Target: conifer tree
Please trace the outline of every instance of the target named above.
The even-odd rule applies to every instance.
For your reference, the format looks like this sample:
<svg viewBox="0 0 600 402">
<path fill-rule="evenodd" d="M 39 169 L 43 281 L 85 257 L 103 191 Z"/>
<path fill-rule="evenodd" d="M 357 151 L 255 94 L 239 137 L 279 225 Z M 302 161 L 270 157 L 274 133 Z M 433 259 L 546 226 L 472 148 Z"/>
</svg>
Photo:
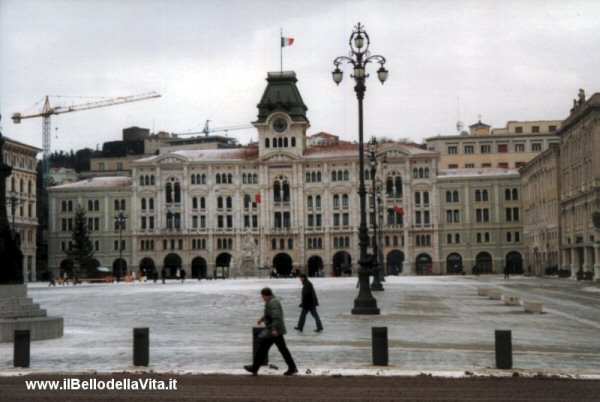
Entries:
<svg viewBox="0 0 600 402">
<path fill-rule="evenodd" d="M 79 205 L 76 211 L 72 235 L 72 244 L 69 250 L 66 251 L 67 256 L 72 260 L 75 277 L 78 277 L 93 267 L 93 261 L 94 251 L 92 243 L 89 237 L 89 230 L 87 226 L 86 215 L 85 210 Z"/>
</svg>

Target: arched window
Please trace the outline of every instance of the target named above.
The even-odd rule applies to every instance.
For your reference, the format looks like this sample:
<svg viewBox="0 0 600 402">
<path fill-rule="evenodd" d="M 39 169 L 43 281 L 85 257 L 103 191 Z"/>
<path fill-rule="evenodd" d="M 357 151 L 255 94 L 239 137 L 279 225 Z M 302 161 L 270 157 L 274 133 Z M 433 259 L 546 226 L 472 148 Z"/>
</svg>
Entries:
<svg viewBox="0 0 600 402">
<path fill-rule="evenodd" d="M 191 176 L 191 184 L 196 184 L 196 176 L 197 175 L 193 174 Z"/>
<path fill-rule="evenodd" d="M 421 196 L 420 192 L 415 192 L 415 203 L 416 205 L 420 205 L 421 201 Z"/>
<path fill-rule="evenodd" d="M 453 202 L 459 202 L 459 195 L 458 191 L 453 191 L 452 195 L 453 199 Z"/>
<path fill-rule="evenodd" d="M 423 203 L 426 205 L 430 204 L 429 203 L 429 193 L 428 191 L 424 191 L 423 194 Z"/>
<path fill-rule="evenodd" d="M 310 172 L 306 172 L 305 177 L 305 181 L 308 182 L 306 183 L 311 182 L 311 176 Z"/>
<path fill-rule="evenodd" d="M 452 234 L 447 234 L 447 244 L 452 244 Z"/>
<path fill-rule="evenodd" d="M 401 198 L 403 193 L 402 186 L 402 179 L 400 176 L 396 176 L 395 181 L 395 190 L 396 198 Z"/>
<path fill-rule="evenodd" d="M 349 203 L 349 199 L 348 194 L 343 194 L 342 199 L 342 206 L 345 208 L 347 208 Z"/>
<path fill-rule="evenodd" d="M 516 200 L 520 199 L 518 197 L 518 190 L 515 188 L 513 188 L 512 191 L 512 200 Z"/>
<path fill-rule="evenodd" d="M 394 191 L 394 184 L 393 179 L 392 177 L 388 177 L 386 180 L 386 193 L 388 196 L 392 196 Z"/>
<path fill-rule="evenodd" d="M 348 170 L 344 170 L 343 175 L 345 181 L 348 181 L 349 179 L 349 172 Z"/>
<path fill-rule="evenodd" d="M 313 198 L 310 194 L 307 198 L 307 207 L 309 208 L 313 208 Z"/>
<path fill-rule="evenodd" d="M 216 184 L 220 184 L 221 182 L 220 178 L 220 174 L 216 174 Z"/>
<path fill-rule="evenodd" d="M 316 182 L 317 181 L 316 177 L 316 175 L 317 177 L 316 172 L 313 171 L 311 174 L 311 180 L 312 182 Z"/>
<path fill-rule="evenodd" d="M 334 248 L 339 248 L 339 246 L 338 237 L 334 237 Z"/>
<path fill-rule="evenodd" d="M 317 182 L 321 182 L 322 178 L 321 180 L 321 173 L 319 170 L 317 173 Z"/>
<path fill-rule="evenodd" d="M 482 201 L 488 201 L 489 197 L 488 196 L 488 191 L 484 189 L 483 191 L 482 189 Z"/>
<path fill-rule="evenodd" d="M 338 181 L 342 181 L 343 179 L 343 174 L 342 170 L 339 170 L 337 171 Z"/>
<path fill-rule="evenodd" d="M 230 172 L 227 176 L 227 183 L 231 184 L 233 183 L 233 179 L 232 179 L 233 177 L 231 173 Z"/>
<path fill-rule="evenodd" d="M 429 178 L 429 168 L 425 168 L 424 171 L 425 178 Z"/>
<path fill-rule="evenodd" d="M 281 147 L 279 148 L 283 147 L 283 137 L 282 139 L 281 137 L 277 139 L 278 143 L 278 147 Z"/>
<path fill-rule="evenodd" d="M 337 179 L 337 173 L 336 171 L 332 171 L 332 181 L 336 181 Z"/>
<path fill-rule="evenodd" d="M 333 208 L 335 209 L 339 208 L 339 194 L 338 196 L 337 194 L 333 196 Z"/>
<path fill-rule="evenodd" d="M 148 205 L 150 210 L 154 210 L 154 202 L 153 198 L 149 198 Z"/>
<path fill-rule="evenodd" d="M 511 198 L 511 193 L 510 189 L 506 189 L 505 192 L 505 200 L 510 200 Z"/>
<path fill-rule="evenodd" d="M 448 203 L 452 202 L 452 196 L 451 191 L 446 191 L 446 202 Z"/>
<path fill-rule="evenodd" d="M 276 249 L 277 247 L 276 239 L 272 239 L 272 243 L 271 241 L 272 245 L 271 244 L 272 248 L 272 249 Z"/>
<path fill-rule="evenodd" d="M 273 138 L 273 148 L 277 148 L 277 138 Z"/>
<path fill-rule="evenodd" d="M 424 178 L 424 172 L 423 168 L 419 168 L 419 178 Z"/>
<path fill-rule="evenodd" d="M 414 179 L 418 178 L 418 170 L 417 168 L 413 168 L 413 178 L 416 178 Z"/>
<path fill-rule="evenodd" d="M 99 200 L 95 200 L 94 203 L 94 209 L 95 211 L 99 211 Z"/>
<path fill-rule="evenodd" d="M 24 181 L 22 178 L 20 181 L 20 192 L 23 193 L 25 188 Z"/>
<path fill-rule="evenodd" d="M 258 176 L 257 174 L 253 174 L 253 182 L 254 184 L 258 184 Z"/>
<path fill-rule="evenodd" d="M 222 209 L 223 207 L 223 197 L 219 196 L 218 198 L 217 196 L 217 207 L 218 209 Z"/>
<path fill-rule="evenodd" d="M 276 202 L 280 202 L 281 200 L 281 186 L 279 181 L 275 181 L 273 188 L 274 197 L 274 201 Z"/>
<path fill-rule="evenodd" d="M 155 180 L 153 175 L 151 175 L 150 178 L 150 184 L 153 185 L 155 184 Z"/>
<path fill-rule="evenodd" d="M 268 148 L 270 147 L 270 140 L 267 136 L 267 138 L 265 138 L 265 147 Z"/>
<path fill-rule="evenodd" d="M 197 197 L 193 197 L 192 200 L 192 207 L 193 209 L 197 209 L 198 207 L 198 199 Z"/>
<path fill-rule="evenodd" d="M 481 201 L 481 192 L 480 190 L 476 190 L 475 193 L 475 201 Z"/>
<path fill-rule="evenodd" d="M 232 197 L 228 196 L 226 199 L 226 205 L 227 209 L 232 209 Z"/>
<path fill-rule="evenodd" d="M 284 181 L 283 184 L 283 201 L 285 202 L 289 202 L 290 200 L 290 187 L 287 181 Z"/>
<path fill-rule="evenodd" d="M 140 176 L 140 186 L 143 186 L 144 184 L 144 176 Z"/>
<path fill-rule="evenodd" d="M 11 179 L 11 189 L 12 191 L 16 191 L 16 181 L 14 177 L 12 178 Z"/>
<path fill-rule="evenodd" d="M 146 200 L 147 199 L 143 198 L 141 200 L 141 208 L 142 210 L 146 210 Z"/>
<path fill-rule="evenodd" d="M 202 184 L 206 184 L 206 174 L 202 174 L 201 178 Z"/>
<path fill-rule="evenodd" d="M 119 200 L 114 200 L 114 210 L 118 211 L 119 209 L 120 203 L 119 205 Z"/>
<path fill-rule="evenodd" d="M 296 147 L 296 139 L 295 137 L 291 137 L 291 147 Z"/>
<path fill-rule="evenodd" d="M 174 185 L 174 202 L 177 203 L 181 202 L 181 191 L 179 182 L 175 182 Z"/>
<path fill-rule="evenodd" d="M 120 208 L 122 211 L 126 210 L 126 202 L 123 198 L 120 202 Z"/>
<path fill-rule="evenodd" d="M 315 198 L 315 204 L 316 208 L 320 208 L 321 206 L 321 196 L 319 195 L 318 194 Z"/>
<path fill-rule="evenodd" d="M 284 147 L 288 147 L 288 138 L 286 137 L 284 137 L 283 141 L 284 143 Z"/>
<path fill-rule="evenodd" d="M 206 207 L 206 202 L 205 197 L 201 197 L 200 200 L 200 207 L 201 209 L 205 209 Z"/>
</svg>

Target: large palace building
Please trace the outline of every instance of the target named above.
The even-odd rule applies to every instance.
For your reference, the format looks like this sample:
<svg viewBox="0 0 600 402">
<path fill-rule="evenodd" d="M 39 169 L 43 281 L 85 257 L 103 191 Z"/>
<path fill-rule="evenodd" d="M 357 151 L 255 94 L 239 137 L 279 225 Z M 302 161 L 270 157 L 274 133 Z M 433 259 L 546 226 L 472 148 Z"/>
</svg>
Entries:
<svg viewBox="0 0 600 402">
<path fill-rule="evenodd" d="M 69 268 L 66 251 L 69 246 L 76 208 L 81 205 L 85 210 L 98 265 L 139 273 L 164 270 L 169 277 L 182 268 L 191 277 L 203 277 L 235 272 L 248 249 L 254 249 L 258 266 L 268 272 L 273 269 L 284 276 L 296 270 L 310 274 L 340 275 L 358 269 L 359 183 L 358 144 L 340 141 L 337 136 L 321 132 L 307 139 L 307 110 L 296 85 L 295 72 L 268 73 L 266 89 L 258 105 L 258 119 L 253 123 L 260 135 L 257 143 L 235 148 L 161 150 L 158 154 L 130 161 L 131 176 L 94 177 L 50 188 L 50 247 L 49 266 L 56 270 Z M 507 132 L 498 138 L 491 135 L 437 137 L 429 139 L 427 147 L 395 142 L 379 143 L 376 153 L 379 164 L 376 178 L 381 188 L 381 196 L 373 202 L 369 195 L 368 225 L 381 222 L 381 241 L 385 271 L 390 274 L 443 274 L 461 271 L 501 272 L 506 265 L 518 271 L 525 265 L 523 239 L 521 178 L 515 167 L 527 162 L 557 139 L 555 131 L 561 122 L 542 122 L 514 141 Z M 373 179 L 366 171 L 367 192 L 372 192 Z M 121 213 L 128 218 L 121 226 L 115 217 Z M 522 124 L 528 131 L 534 124 Z M 456 159 L 464 150 L 463 161 Z"/>
</svg>

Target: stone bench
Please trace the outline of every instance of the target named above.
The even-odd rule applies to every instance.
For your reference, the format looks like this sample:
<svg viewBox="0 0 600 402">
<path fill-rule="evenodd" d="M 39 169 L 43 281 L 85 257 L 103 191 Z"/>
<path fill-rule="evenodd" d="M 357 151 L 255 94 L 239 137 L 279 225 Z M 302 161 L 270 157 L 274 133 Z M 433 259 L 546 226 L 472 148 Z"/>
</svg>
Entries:
<svg viewBox="0 0 600 402">
<path fill-rule="evenodd" d="M 494 290 L 490 290 L 489 289 L 488 294 L 489 299 L 494 300 L 501 300 L 502 296 L 501 292 L 499 291 Z"/>
<path fill-rule="evenodd" d="M 487 288 L 477 288 L 477 295 L 480 296 L 488 296 L 489 289 Z"/>
<path fill-rule="evenodd" d="M 520 300 L 518 296 L 512 295 L 506 295 L 506 293 L 503 297 L 504 303 L 507 305 L 516 306 L 520 305 Z"/>
<path fill-rule="evenodd" d="M 539 302 L 533 302 L 523 301 L 523 305 L 525 312 L 532 313 L 543 313 L 543 303 Z"/>
</svg>

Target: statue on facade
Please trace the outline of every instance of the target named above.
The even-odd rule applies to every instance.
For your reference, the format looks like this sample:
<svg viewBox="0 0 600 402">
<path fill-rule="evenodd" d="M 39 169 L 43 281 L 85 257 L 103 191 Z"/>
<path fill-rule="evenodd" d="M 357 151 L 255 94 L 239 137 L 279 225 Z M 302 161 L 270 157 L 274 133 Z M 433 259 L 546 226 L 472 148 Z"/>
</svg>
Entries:
<svg viewBox="0 0 600 402">
<path fill-rule="evenodd" d="M 258 276 L 258 249 L 254 237 L 250 235 L 247 235 L 243 242 L 241 260 L 239 268 L 239 274 L 243 276 Z"/>
<path fill-rule="evenodd" d="M 19 247 L 16 234 L 13 236 L 7 214 L 6 185 L 6 179 L 12 174 L 12 167 L 4 163 L 3 148 L 5 141 L 0 131 L 0 284 L 20 284 L 24 283 L 23 270 L 23 255 Z"/>
<path fill-rule="evenodd" d="M 584 90 L 580 88 L 578 94 L 578 105 L 581 106 L 585 103 L 585 92 Z"/>
</svg>

